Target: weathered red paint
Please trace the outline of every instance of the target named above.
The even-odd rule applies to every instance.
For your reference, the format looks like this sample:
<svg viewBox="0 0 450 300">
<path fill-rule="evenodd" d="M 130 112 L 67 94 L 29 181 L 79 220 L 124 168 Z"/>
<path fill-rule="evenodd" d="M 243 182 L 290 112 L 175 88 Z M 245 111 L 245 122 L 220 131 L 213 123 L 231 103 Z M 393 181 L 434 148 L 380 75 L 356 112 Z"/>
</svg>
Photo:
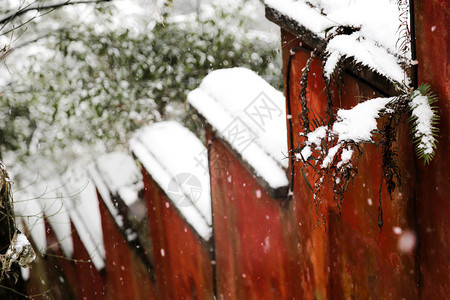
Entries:
<svg viewBox="0 0 450 300">
<path fill-rule="evenodd" d="M 302 254 L 301 282 L 308 297 L 340 299 L 357 298 L 394 298 L 417 299 L 420 292 L 417 286 L 420 281 L 421 275 L 418 269 L 417 251 L 410 253 L 401 253 L 397 246 L 399 237 L 393 233 L 393 227 L 419 232 L 414 216 L 416 211 L 415 202 L 417 196 L 416 181 L 417 162 L 414 157 L 407 125 L 401 125 L 399 131 L 398 140 L 399 150 L 398 161 L 402 176 L 402 188 L 396 190 L 391 201 L 384 188 L 382 191 L 384 222 L 383 232 L 379 233 L 377 223 L 378 193 L 381 181 L 381 169 L 380 152 L 372 145 L 362 146 L 363 155 L 359 158 L 358 168 L 359 174 L 345 196 L 344 205 L 339 216 L 331 194 L 332 187 L 329 180 L 324 186 L 323 203 L 321 210 L 324 216 L 328 232 L 318 228 L 314 210 L 312 194 L 299 172 L 300 165 L 296 166 L 295 171 L 296 176 L 293 201 L 297 215 L 297 221 L 303 225 L 298 230 L 299 250 Z M 326 101 L 320 59 L 313 60 L 308 81 L 308 102 L 311 110 L 325 117 Z M 295 140 L 301 128 L 296 116 L 301 112 L 298 101 L 300 88 L 299 81 L 303 68 L 310 53 L 299 51 L 292 60 L 292 72 L 290 78 L 294 135 Z M 344 76 L 345 85 L 341 103 L 333 103 L 335 107 L 349 108 L 358 103 L 359 97 L 373 97 L 377 94 L 368 86 L 350 76 Z M 301 42 L 292 35 L 282 30 L 284 71 L 286 68 L 290 49 Z M 310 182 L 314 182 L 314 171 L 308 170 Z M 315 279 L 305 281 L 305 277 Z M 372 205 L 368 202 L 370 197 Z"/>
<path fill-rule="evenodd" d="M 318 226 L 319 222 L 313 201 L 312 195 L 300 171 L 300 166 L 296 164 L 294 172 L 294 194 L 289 204 L 289 210 L 293 212 L 288 221 L 294 229 L 291 239 L 295 245 L 296 257 L 298 261 L 299 268 L 297 276 L 298 284 L 297 299 L 325 299 L 330 290 L 329 277 L 329 239 L 323 228 Z M 308 51 L 299 50 L 291 62 L 290 87 L 290 92 L 294 147 L 298 146 L 298 135 L 301 129 L 300 121 L 297 117 L 300 111 L 299 94 L 300 90 L 299 83 L 301 71 L 310 55 Z M 324 90 L 324 84 L 321 78 L 321 70 L 317 60 L 314 60 L 311 65 L 311 70 L 308 82 L 310 89 L 308 94 L 310 110 L 322 115 L 326 112 L 324 103 L 310 100 L 325 97 Z M 299 45 L 306 46 L 293 36 L 282 30 L 282 45 L 284 80 L 286 86 L 287 79 L 286 73 L 289 54 L 291 49 Z M 320 208 L 327 224 L 329 223 L 326 204 Z M 314 173 L 307 168 L 305 172 L 308 177 Z M 324 199 L 330 194 L 325 191 Z M 290 137 L 288 133 L 288 140 L 290 145 Z"/>
<path fill-rule="evenodd" d="M 85 248 L 73 224 L 71 222 L 71 236 L 66 238 L 71 238 L 73 242 L 73 252 L 72 257 L 66 257 L 62 250 L 51 226 L 46 221 L 47 242 L 51 249 L 46 256 L 45 262 L 49 283 L 53 284 L 50 293 L 54 299 L 69 299 L 71 294 L 76 299 L 104 299 L 105 292 L 104 279 L 91 261 L 89 254 Z"/>
<path fill-rule="evenodd" d="M 154 282 L 151 278 L 150 272 L 142 262 L 124 238 L 111 214 L 101 198 L 102 197 L 98 194 L 101 219 L 105 251 L 106 287 L 106 299 L 160 299 L 157 296 Z"/>
<path fill-rule="evenodd" d="M 30 277 L 26 282 L 27 295 L 49 296 L 55 299 L 63 299 L 63 296 L 70 299 L 76 297 L 76 292 L 78 289 L 78 283 L 76 279 L 76 274 L 72 262 L 68 260 L 59 245 L 58 240 L 52 228 L 49 224 L 47 220 L 45 220 L 45 225 L 47 244 L 49 248 L 43 256 L 38 256 L 36 260 L 33 262 L 32 269 L 30 269 Z"/>
<path fill-rule="evenodd" d="M 212 202 L 214 221 L 214 236 L 215 240 L 217 299 L 292 299 L 295 294 L 295 288 L 298 278 L 297 265 L 299 260 L 291 255 L 295 250 L 296 244 L 291 245 L 295 248 L 289 247 L 289 233 L 293 229 L 285 227 L 286 215 L 290 213 L 282 204 L 281 200 L 271 198 L 267 191 L 262 188 L 255 178 L 243 165 L 233 152 L 218 139 L 214 138 L 211 130 L 207 130 L 207 136 L 210 141 L 209 166 L 211 176 Z"/>
<path fill-rule="evenodd" d="M 74 247 L 73 258 L 74 270 L 75 268 L 77 286 L 78 290 L 76 291 L 77 299 L 104 299 L 106 292 L 104 273 L 96 269 L 95 265 L 92 262 L 89 254 L 81 240 L 79 235 L 72 223 L 72 238 Z"/>
<path fill-rule="evenodd" d="M 58 240 L 51 226 L 46 219 L 45 223 L 47 243 L 49 247 L 43 257 L 39 256 L 33 264 L 30 274 L 30 278 L 26 283 L 28 295 L 46 295 L 56 299 L 84 299 L 102 299 L 101 291 L 104 287 L 104 281 L 94 266 L 89 260 L 90 258 L 79 237 L 71 223 L 72 235 L 67 237 L 73 240 L 74 251 L 72 257 L 67 257 L 61 248 Z"/>
<path fill-rule="evenodd" d="M 146 170 L 142 169 L 149 224 L 154 256 L 154 264 L 159 294 L 159 299 L 213 299 L 213 280 L 211 256 L 209 251 L 211 246 L 199 237 L 180 215 L 178 211 L 168 199 L 164 192 L 153 180 Z"/>
<path fill-rule="evenodd" d="M 383 187 L 381 195 L 385 226 L 380 234 L 377 224 L 378 195 L 381 179 L 380 152 L 374 145 L 364 145 L 358 165 L 359 173 L 346 195 L 340 215 L 333 200 L 329 178 L 323 187 L 321 211 L 324 215 L 326 231 L 315 209 L 312 194 L 300 172 L 300 165 L 295 166 L 294 195 L 291 200 L 273 199 L 258 183 L 233 152 L 208 129 L 207 136 L 211 143 L 209 149 L 215 237 L 216 275 L 214 279 L 209 250 L 210 245 L 199 238 L 187 224 L 148 173 L 143 170 L 148 216 L 154 252 L 156 283 L 122 236 L 103 202 L 100 203 L 106 253 L 106 274 L 97 272 L 90 263 L 74 263 L 58 258 L 47 258 L 33 270 L 27 288 L 29 294 L 41 292 L 51 285 L 54 289 L 53 296 L 58 299 L 73 294 L 77 298 L 96 299 L 99 293 L 106 292 L 105 299 L 212 299 L 215 280 L 217 299 L 445 299 L 449 293 L 448 205 L 449 159 L 448 155 L 449 135 L 449 77 L 447 29 L 450 21 L 448 4 L 444 0 L 424 1 L 415 0 L 416 16 L 417 52 L 419 64 L 419 83 L 427 81 L 438 94 L 441 119 L 439 144 L 435 159 L 430 166 L 424 166 L 414 156 L 407 123 L 400 126 L 398 136 L 398 161 L 402 176 L 402 187 L 397 189 L 391 200 Z M 311 110 L 325 117 L 326 101 L 320 59 L 314 59 L 308 79 L 308 102 Z M 301 51 L 294 56 L 290 81 L 291 106 L 293 117 L 294 146 L 301 128 L 296 116 L 300 113 L 299 96 L 301 71 L 310 55 Z M 355 105 L 361 97 L 371 98 L 377 95 L 372 88 L 359 80 L 346 75 L 342 100 L 333 102 L 335 107 L 349 108 Z M 408 253 L 402 253 L 397 246 L 399 237 L 391 230 L 396 226 L 415 233 L 418 243 L 416 248 Z M 282 29 L 283 57 L 286 84 L 286 69 L 290 49 L 299 44 L 300 40 Z M 74 236 L 74 259 L 88 260 L 88 255 L 75 231 Z M 56 242 L 56 238 L 47 225 L 49 244 Z M 314 171 L 306 169 L 310 182 L 314 181 Z M 59 246 L 54 246 L 51 253 L 63 255 Z M 63 285 L 57 283 L 62 274 L 67 283 Z M 46 279 L 46 285 L 40 285 L 40 276 Z M 62 271 L 49 274 L 54 271 L 54 264 Z M 225 156 L 226 166 L 218 165 Z M 259 189 L 261 197 L 256 196 Z"/>
<path fill-rule="evenodd" d="M 448 242 L 450 238 L 449 225 L 450 216 L 449 205 L 450 159 L 449 155 L 450 117 L 450 108 L 449 43 L 448 30 L 450 26 L 450 9 L 449 2 L 444 0 L 422 1 L 414 1 L 415 9 L 415 25 L 418 66 L 418 83 L 429 83 L 439 98 L 440 130 L 436 154 L 434 159 L 429 166 L 425 166 L 419 161 L 416 175 L 417 195 L 417 212 L 418 236 L 420 244 L 418 255 L 418 263 L 422 276 L 420 282 L 420 294 L 423 299 L 446 299 L 450 293 L 450 273 L 449 269 L 450 253 Z"/>
</svg>

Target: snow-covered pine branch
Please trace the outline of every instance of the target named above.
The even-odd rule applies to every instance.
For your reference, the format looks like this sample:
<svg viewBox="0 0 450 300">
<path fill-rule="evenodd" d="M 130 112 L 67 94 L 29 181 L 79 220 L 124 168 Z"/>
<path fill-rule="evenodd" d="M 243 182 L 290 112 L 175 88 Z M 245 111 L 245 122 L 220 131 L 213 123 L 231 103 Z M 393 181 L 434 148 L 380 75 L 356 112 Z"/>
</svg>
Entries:
<svg viewBox="0 0 450 300">
<path fill-rule="evenodd" d="M 306 161 L 312 157 L 314 151 L 322 153 L 318 158 L 322 160 L 319 168 L 330 168 L 338 151 L 342 146 L 341 153 L 341 159 L 336 160 L 336 164 L 342 166 L 350 161 L 353 153 L 349 146 L 344 148 L 343 144 L 373 143 L 373 133 L 377 128 L 377 120 L 384 112 L 388 103 L 395 101 L 396 98 L 374 98 L 358 104 L 351 109 L 339 109 L 337 113 L 337 120 L 333 125 L 327 126 L 321 126 L 306 135 L 306 140 L 298 157 Z M 323 145 L 331 142 L 331 146 L 324 148 Z"/>
<path fill-rule="evenodd" d="M 436 95 L 431 92 L 431 88 L 429 84 L 421 84 L 411 95 L 411 99 L 409 106 L 412 114 L 410 120 L 412 122 L 415 148 L 418 157 L 424 159 L 424 164 L 428 164 L 434 158 L 437 140 L 436 139 L 439 129 L 437 126 L 439 121 L 439 117 L 437 113 L 437 108 L 432 105 L 438 101 Z"/>
</svg>

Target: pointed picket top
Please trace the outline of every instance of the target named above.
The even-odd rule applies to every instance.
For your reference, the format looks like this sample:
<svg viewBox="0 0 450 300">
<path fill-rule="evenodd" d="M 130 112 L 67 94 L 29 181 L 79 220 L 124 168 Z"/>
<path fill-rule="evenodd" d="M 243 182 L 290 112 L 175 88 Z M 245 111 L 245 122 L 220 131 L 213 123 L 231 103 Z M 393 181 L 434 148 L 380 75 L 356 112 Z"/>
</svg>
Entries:
<svg viewBox="0 0 450 300">
<path fill-rule="evenodd" d="M 204 78 L 199 88 L 189 93 L 188 101 L 199 114 L 203 116 L 220 138 L 230 145 L 250 167 L 256 177 L 262 179 L 267 187 L 273 189 L 285 188 L 289 184 L 285 170 L 288 165 L 288 160 L 285 100 L 283 94 L 275 89 L 262 78 L 252 71 L 244 68 L 232 68 L 213 71 Z"/>
<path fill-rule="evenodd" d="M 167 121 L 144 127 L 137 131 L 130 141 L 130 148 L 150 175 L 165 193 L 168 198 L 186 220 L 204 240 L 209 240 L 212 233 L 212 223 L 210 189 L 210 185 L 206 147 L 202 143 L 191 131 L 174 121 Z"/>
</svg>

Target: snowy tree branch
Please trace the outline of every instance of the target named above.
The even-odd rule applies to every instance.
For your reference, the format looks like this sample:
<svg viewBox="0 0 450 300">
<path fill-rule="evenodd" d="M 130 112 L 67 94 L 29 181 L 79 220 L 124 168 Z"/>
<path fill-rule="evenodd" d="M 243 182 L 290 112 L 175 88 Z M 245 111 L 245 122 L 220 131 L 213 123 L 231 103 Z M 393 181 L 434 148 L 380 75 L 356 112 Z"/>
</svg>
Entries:
<svg viewBox="0 0 450 300">
<path fill-rule="evenodd" d="M 80 4 L 88 4 L 95 3 L 110 2 L 114 0 L 80 0 L 76 1 L 69 0 L 59 3 L 50 4 L 44 5 L 45 4 L 40 5 L 26 6 L 21 8 L 14 12 L 2 17 L 0 20 L 0 24 L 5 24 L 10 22 L 16 18 L 21 16 L 28 12 L 32 11 L 55 10 L 64 6 Z M 33 20 L 36 16 L 32 18 Z"/>
</svg>

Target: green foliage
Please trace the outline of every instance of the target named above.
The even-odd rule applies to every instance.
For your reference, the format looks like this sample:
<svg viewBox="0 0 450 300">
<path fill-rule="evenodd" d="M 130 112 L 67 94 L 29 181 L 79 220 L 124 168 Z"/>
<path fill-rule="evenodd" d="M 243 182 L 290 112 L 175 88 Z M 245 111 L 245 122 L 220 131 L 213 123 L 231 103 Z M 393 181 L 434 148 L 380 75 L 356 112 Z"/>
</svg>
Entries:
<svg viewBox="0 0 450 300">
<path fill-rule="evenodd" d="M 429 164 L 434 157 L 439 129 L 438 127 L 439 121 L 439 116 L 437 112 L 438 108 L 435 104 L 438 100 L 437 95 L 431 90 L 431 86 L 426 83 L 422 83 L 411 95 L 411 101 L 409 107 L 412 115 L 409 120 L 412 124 L 413 141 L 415 146 L 415 150 L 418 157 L 424 160 L 424 164 Z"/>
<path fill-rule="evenodd" d="M 187 93 L 197 87 L 205 75 L 212 70 L 240 66 L 247 67 L 257 72 L 278 88 L 282 87 L 280 67 L 274 64 L 277 45 L 248 35 L 248 31 L 243 27 L 244 17 L 239 17 L 239 13 L 218 12 L 215 16 L 191 18 L 187 17 L 183 20 L 170 21 L 170 18 L 141 34 L 129 31 L 117 32 L 106 32 L 97 30 L 96 26 L 82 26 L 75 28 L 61 29 L 34 45 L 37 49 L 44 49 L 45 55 L 40 51 L 28 58 L 25 70 L 4 92 L 0 99 L 0 132 L 2 139 L 0 152 L 15 151 L 15 157 L 23 158 L 38 151 L 41 155 L 51 156 L 62 149 L 74 156 L 87 149 L 92 152 L 111 150 L 118 145 L 126 144 L 132 132 L 143 125 L 165 119 L 176 118 L 187 123 L 192 117 L 185 103 Z"/>
</svg>

